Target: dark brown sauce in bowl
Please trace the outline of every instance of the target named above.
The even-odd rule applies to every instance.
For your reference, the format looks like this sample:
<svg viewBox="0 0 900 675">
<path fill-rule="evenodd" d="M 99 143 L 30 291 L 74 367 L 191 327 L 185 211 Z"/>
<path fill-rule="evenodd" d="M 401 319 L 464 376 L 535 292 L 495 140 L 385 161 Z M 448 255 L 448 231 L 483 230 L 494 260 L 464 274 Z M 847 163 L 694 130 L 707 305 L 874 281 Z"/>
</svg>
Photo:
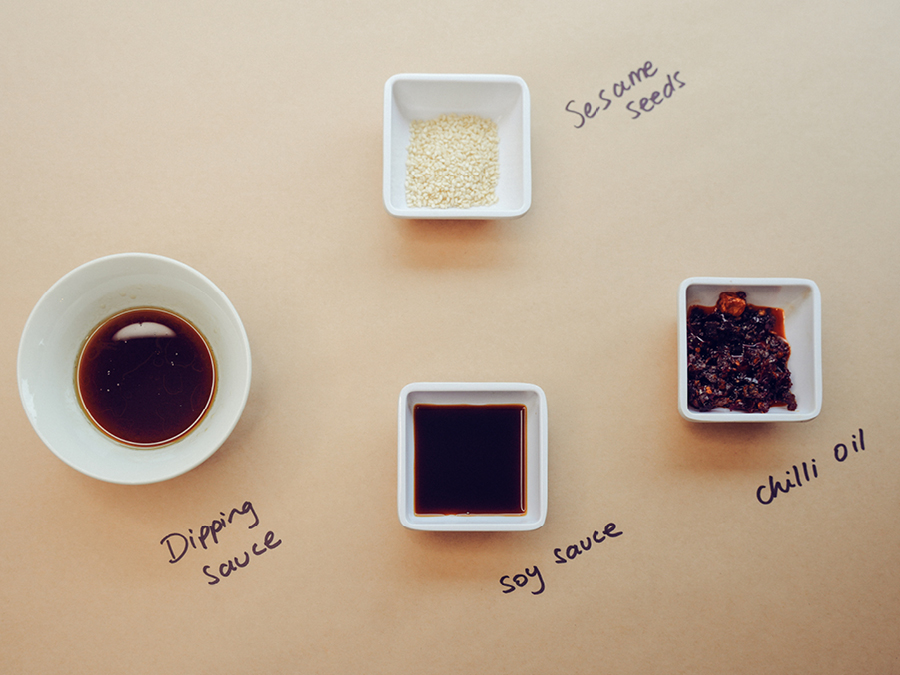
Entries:
<svg viewBox="0 0 900 675">
<path fill-rule="evenodd" d="M 169 311 L 156 308 L 139 308 L 124 311 L 105 320 L 90 335 L 82 348 L 76 367 L 76 389 L 81 406 L 94 425 L 107 435 L 127 445 L 144 448 L 158 447 L 178 440 L 197 426 L 209 409 L 215 395 L 217 378 L 214 356 L 204 336 L 187 320 Z"/>
<path fill-rule="evenodd" d="M 416 404 L 413 409 L 415 455 L 414 478 L 414 510 L 417 515 L 522 515 L 527 511 L 526 471 L 527 461 L 527 410 L 525 405 L 444 405 Z"/>
</svg>

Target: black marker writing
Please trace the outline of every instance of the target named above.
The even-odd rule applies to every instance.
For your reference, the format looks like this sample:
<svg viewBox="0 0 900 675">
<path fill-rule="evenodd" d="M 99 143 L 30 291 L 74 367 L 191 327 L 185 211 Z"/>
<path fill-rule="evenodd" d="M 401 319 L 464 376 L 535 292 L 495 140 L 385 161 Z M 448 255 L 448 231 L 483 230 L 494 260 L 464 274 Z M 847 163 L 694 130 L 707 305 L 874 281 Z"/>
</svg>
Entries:
<svg viewBox="0 0 900 675">
<path fill-rule="evenodd" d="M 622 99 L 628 94 L 635 96 L 638 88 L 647 89 L 646 84 L 659 73 L 659 68 L 650 61 L 646 61 L 642 66 L 629 72 L 628 76 L 612 84 L 612 97 L 606 95 L 607 89 L 600 89 L 598 96 L 600 104 L 595 100 L 586 101 L 582 106 L 575 99 L 569 100 L 565 106 L 565 111 L 578 117 L 577 123 L 573 124 L 574 128 L 579 129 L 583 128 L 588 120 L 594 119 L 599 112 L 608 110 L 615 100 Z M 666 80 L 661 89 L 654 91 L 647 96 L 630 100 L 624 106 L 631 114 L 631 119 L 637 119 L 643 115 L 650 112 L 673 96 L 676 91 L 687 85 L 680 70 L 666 74 Z"/>
<path fill-rule="evenodd" d="M 769 475 L 768 485 L 760 485 L 756 492 L 757 500 L 764 505 L 770 504 L 780 493 L 787 494 L 791 489 L 803 486 L 800 474 L 802 470 L 803 477 L 807 483 L 811 481 L 810 472 L 811 470 L 813 479 L 818 477 L 818 471 L 815 463 L 816 459 L 812 459 L 810 465 L 805 462 L 801 462 L 802 469 L 797 467 L 797 465 L 792 466 L 792 469 L 785 472 L 788 476 L 784 481 L 776 481 L 773 476 Z M 793 475 L 794 481 L 789 478 Z"/>
<path fill-rule="evenodd" d="M 578 544 L 572 544 L 566 547 L 565 557 L 561 556 L 562 548 L 556 548 L 553 552 L 556 559 L 556 564 L 564 564 L 572 560 L 591 549 L 593 543 L 601 544 L 607 537 L 617 537 L 623 534 L 623 532 L 614 532 L 617 526 L 613 523 L 608 523 L 603 530 L 603 536 L 599 536 L 599 531 L 595 530 L 592 535 L 585 540 L 579 540 Z"/>
<path fill-rule="evenodd" d="M 780 494 L 787 494 L 793 489 L 801 487 L 819 477 L 818 471 L 815 459 L 811 459 L 809 464 L 803 462 L 799 465 L 792 466 L 791 470 L 784 471 L 787 477 L 776 481 L 775 476 L 769 476 L 767 484 L 760 485 L 756 491 L 756 497 L 759 503 L 765 505 L 771 504 Z M 865 450 L 864 433 L 862 428 L 858 428 L 858 435 L 851 434 L 851 447 L 855 454 Z M 849 456 L 849 447 L 844 443 L 837 443 L 833 449 L 834 459 L 839 462 L 844 462 Z"/>
<path fill-rule="evenodd" d="M 515 585 L 508 583 L 510 576 L 506 575 L 500 578 L 500 584 L 505 587 L 504 593 L 510 593 L 527 585 L 530 577 L 537 577 L 540 583 L 540 588 L 536 591 L 532 591 L 533 595 L 541 594 L 545 589 L 544 581 L 541 572 L 536 564 L 531 572 L 526 566 L 524 574 L 517 574 L 512 577 L 512 580 Z"/>
<path fill-rule="evenodd" d="M 208 585 L 214 585 L 219 583 L 222 578 L 226 578 L 239 569 L 248 566 L 251 559 L 250 552 L 244 551 L 241 559 L 237 556 L 219 565 L 217 570 L 219 575 L 210 572 L 212 565 L 207 565 L 202 568 L 203 575 L 213 580 L 208 582 Z M 265 534 L 262 548 L 256 543 L 250 548 L 254 556 L 259 556 L 281 545 L 282 541 L 281 539 L 274 541 L 275 537 L 274 532 L 270 531 Z"/>
<path fill-rule="evenodd" d="M 593 107 L 590 102 L 585 102 L 583 108 L 583 114 L 576 110 L 569 108 L 575 101 L 574 99 L 568 102 L 565 109 L 569 112 L 579 116 L 580 120 L 579 124 L 575 125 L 575 128 L 581 128 L 586 123 L 586 118 L 593 119 L 599 111 L 608 109 L 612 101 L 604 96 L 605 89 L 601 89 L 599 93 L 599 99 L 606 104 L 602 107 Z"/>
<path fill-rule="evenodd" d="M 638 84 L 644 79 L 654 76 L 658 72 L 658 68 L 654 67 L 650 61 L 646 61 L 643 67 L 630 72 L 628 78 L 629 84 L 625 84 L 625 80 L 621 80 L 613 85 L 613 95 L 620 99 L 625 93 Z"/>
<path fill-rule="evenodd" d="M 259 525 L 259 519 L 251 502 L 245 501 L 241 508 L 233 508 L 227 517 L 224 512 L 220 512 L 221 518 L 214 519 L 210 525 L 202 525 L 196 538 L 201 548 L 208 549 L 207 540 L 211 538 L 213 544 L 219 544 L 218 535 L 228 524 L 232 524 L 236 516 L 252 514 L 253 520 L 252 524 L 248 525 L 246 529 L 251 529 Z M 190 547 L 197 550 L 198 546 L 194 539 L 194 531 L 188 527 L 188 536 L 175 532 L 165 536 L 159 543 L 166 546 L 170 555 L 169 562 L 174 564 L 183 558 Z"/>
<path fill-rule="evenodd" d="M 556 564 L 566 564 L 610 538 L 620 537 L 624 531 L 616 531 L 615 523 L 608 523 L 601 532 L 596 530 L 584 540 L 579 540 L 577 544 L 572 544 L 564 548 L 560 547 L 553 549 Z M 524 573 L 520 573 L 513 575 L 504 575 L 498 580 L 503 589 L 502 593 L 509 594 L 528 585 L 531 580 L 536 578 L 540 588 L 530 591 L 534 595 L 542 594 L 546 588 L 545 580 L 538 566 L 534 565 L 532 569 L 525 567 Z"/>
<path fill-rule="evenodd" d="M 841 442 L 834 447 L 834 456 L 837 461 L 842 462 L 846 460 L 848 456 L 848 449 L 846 445 Z M 865 448 L 862 428 L 859 429 L 859 449 L 857 446 L 856 439 L 856 435 L 851 435 L 852 440 L 852 445 L 854 452 L 859 452 L 859 450 L 865 450 Z"/>
<path fill-rule="evenodd" d="M 667 76 L 667 81 L 661 91 L 654 91 L 649 97 L 641 98 L 639 101 L 635 100 L 630 101 L 626 104 L 626 108 L 633 113 L 632 119 L 638 119 L 641 115 L 641 111 L 645 113 L 652 111 L 655 107 L 661 104 L 673 96 L 676 90 L 673 80 L 678 84 L 678 89 L 684 87 L 686 83 L 679 79 L 680 70 Z M 640 110 L 635 109 L 635 104 Z"/>
</svg>

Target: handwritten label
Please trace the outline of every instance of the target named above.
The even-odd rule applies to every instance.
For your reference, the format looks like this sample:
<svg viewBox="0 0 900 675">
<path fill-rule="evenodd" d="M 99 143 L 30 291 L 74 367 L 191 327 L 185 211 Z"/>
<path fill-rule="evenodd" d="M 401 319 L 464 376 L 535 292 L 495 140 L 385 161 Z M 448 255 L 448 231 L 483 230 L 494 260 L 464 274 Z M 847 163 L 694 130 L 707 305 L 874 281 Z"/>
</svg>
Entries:
<svg viewBox="0 0 900 675">
<path fill-rule="evenodd" d="M 802 487 L 819 477 L 818 467 L 815 457 L 808 462 L 804 461 L 785 471 L 787 477 L 776 480 L 774 475 L 770 475 L 767 483 L 759 486 L 756 491 L 756 498 L 759 503 L 765 505 L 771 504 L 780 494 L 786 495 L 794 489 Z M 844 462 L 849 456 L 849 449 L 845 443 L 838 443 L 833 450 L 834 459 L 839 462 Z M 858 430 L 858 440 L 856 434 L 851 435 L 852 450 L 856 453 L 865 450 L 863 429 Z"/>
<path fill-rule="evenodd" d="M 616 531 L 615 523 L 608 523 L 601 532 L 596 530 L 584 540 L 552 549 L 556 564 L 566 564 L 574 560 L 580 555 L 589 551 L 605 541 L 609 537 L 613 538 L 622 535 L 623 531 Z M 538 590 L 531 590 L 531 595 L 540 595 L 546 588 L 545 580 L 538 566 L 534 564 L 533 568 L 525 567 L 523 572 L 502 576 L 499 581 L 505 595 L 511 593 L 521 588 L 527 588 L 531 583 L 534 588 L 539 584 Z"/>
<path fill-rule="evenodd" d="M 500 584 L 505 587 L 504 593 L 510 593 L 514 591 L 518 588 L 522 588 L 526 586 L 532 577 L 536 577 L 540 585 L 540 589 L 531 592 L 534 596 L 540 594 L 545 590 L 545 586 L 542 575 L 536 564 L 531 571 L 526 567 L 524 573 L 517 574 L 512 577 L 513 584 L 509 583 L 510 575 L 504 575 L 500 580 Z"/>
<path fill-rule="evenodd" d="M 583 128 L 589 120 L 593 120 L 598 113 L 610 110 L 614 102 L 626 99 L 624 106 L 631 119 L 636 119 L 655 110 L 661 105 L 673 97 L 678 90 L 686 86 L 686 80 L 680 70 L 660 75 L 659 68 L 650 61 L 646 61 L 642 66 L 630 71 L 627 76 L 614 83 L 611 88 L 601 88 L 596 99 L 586 101 L 582 104 L 573 99 L 566 104 L 565 111 L 574 115 L 573 126 L 577 129 Z M 639 87 L 646 96 L 637 96 Z M 650 92 L 651 85 L 657 89 Z M 654 78 L 659 74 L 659 80 Z"/>
<path fill-rule="evenodd" d="M 215 518 L 208 524 L 201 525 L 196 534 L 192 528 L 188 528 L 187 533 L 173 532 L 163 537 L 159 544 L 164 546 L 169 556 L 168 562 L 172 564 L 178 563 L 192 550 L 210 550 L 210 546 L 219 546 L 221 533 L 231 526 L 230 533 L 237 527 L 244 527 L 248 530 L 256 528 L 260 524 L 260 520 L 251 502 L 246 500 L 241 507 L 231 509 L 227 516 L 224 511 L 219 514 L 222 518 Z M 253 543 L 250 549 L 217 565 L 204 565 L 201 570 L 204 576 L 211 580 L 207 584 L 214 585 L 238 570 L 247 567 L 251 560 L 251 552 L 254 558 L 276 548 L 282 543 L 281 539 L 276 540 L 274 531 L 267 531 L 260 542 Z"/>
<path fill-rule="evenodd" d="M 565 557 L 562 556 L 562 548 L 554 548 L 555 564 L 564 564 L 574 560 L 577 556 L 590 550 L 594 543 L 599 544 L 603 542 L 607 536 L 614 537 L 620 536 L 623 532 L 614 532 L 616 525 L 610 522 L 603 530 L 603 536 L 598 537 L 599 533 L 596 529 L 591 536 L 584 540 L 580 540 L 577 544 L 569 544 L 565 549 Z"/>
</svg>

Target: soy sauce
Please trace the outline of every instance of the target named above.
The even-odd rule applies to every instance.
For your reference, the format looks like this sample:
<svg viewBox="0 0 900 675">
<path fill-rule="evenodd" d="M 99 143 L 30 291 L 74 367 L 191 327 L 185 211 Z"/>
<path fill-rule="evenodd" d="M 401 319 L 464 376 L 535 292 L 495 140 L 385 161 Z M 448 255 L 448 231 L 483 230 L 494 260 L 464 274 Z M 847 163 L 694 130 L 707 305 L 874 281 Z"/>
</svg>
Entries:
<svg viewBox="0 0 900 675">
<path fill-rule="evenodd" d="M 190 322 L 174 313 L 156 308 L 140 308 L 125 311 L 106 320 L 92 332 L 84 344 L 76 368 L 76 389 L 83 409 L 94 424 L 104 433 L 125 444 L 141 447 L 155 447 L 167 444 L 185 435 L 199 423 L 211 405 L 216 390 L 216 370 L 214 357 L 205 338 Z"/>
<path fill-rule="evenodd" d="M 526 513 L 526 437 L 527 408 L 523 405 L 441 405 L 419 404 L 413 407 L 415 470 L 414 510 L 417 515 L 486 514 L 502 515 L 520 515 Z"/>
</svg>

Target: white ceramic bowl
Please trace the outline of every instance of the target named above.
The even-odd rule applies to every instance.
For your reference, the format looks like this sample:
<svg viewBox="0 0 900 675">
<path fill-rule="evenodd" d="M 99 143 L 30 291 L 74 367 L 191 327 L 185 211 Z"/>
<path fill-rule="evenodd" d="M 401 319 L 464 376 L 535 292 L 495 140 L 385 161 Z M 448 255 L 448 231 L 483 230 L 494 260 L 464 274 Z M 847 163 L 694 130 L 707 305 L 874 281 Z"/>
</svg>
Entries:
<svg viewBox="0 0 900 675">
<path fill-rule="evenodd" d="M 37 303 L 25 325 L 18 352 L 18 381 L 21 400 L 30 422 L 44 443 L 65 463 L 87 475 L 112 483 L 139 484 L 158 482 L 177 476 L 199 465 L 219 448 L 235 427 L 248 398 L 251 378 L 250 346 L 242 323 L 230 300 L 204 275 L 175 260 L 151 254 L 127 253 L 100 258 L 76 268 L 53 285 Z M 75 365 L 82 346 L 91 331 L 105 319 L 125 309 L 147 306 L 169 309 L 192 322 L 208 340 L 216 361 L 218 384 L 212 405 L 197 427 L 176 442 L 154 449 L 137 449 L 116 442 L 97 429 L 82 411 L 75 388 Z"/>
<path fill-rule="evenodd" d="M 679 289 L 678 306 L 678 362 L 679 384 L 678 405 L 680 414 L 688 420 L 700 422 L 778 422 L 811 420 L 820 413 L 822 401 L 821 326 L 821 301 L 819 289 L 813 281 L 793 278 L 741 278 L 693 277 L 682 282 Z M 788 364 L 792 380 L 792 391 L 798 404 L 796 410 L 790 411 L 783 407 L 774 407 L 765 413 L 748 413 L 719 409 L 703 412 L 689 407 L 687 392 L 687 311 L 692 305 L 715 306 L 720 292 L 745 290 L 749 304 L 779 308 L 784 312 L 785 337 L 792 349 Z"/>
<path fill-rule="evenodd" d="M 503 531 L 536 529 L 544 524 L 547 513 L 548 420 L 546 396 L 540 387 L 531 384 L 513 383 L 412 383 L 402 389 L 399 400 L 398 437 L 398 510 L 401 523 L 408 528 L 422 530 L 467 531 Z M 413 412 L 417 404 L 448 406 L 466 405 L 479 406 L 505 404 L 524 405 L 526 409 L 526 511 L 521 515 L 419 515 L 415 513 L 415 434 Z"/>
<path fill-rule="evenodd" d="M 531 203 L 530 95 L 526 83 L 519 77 L 507 75 L 397 74 L 386 82 L 384 94 L 383 171 L 383 198 L 387 210 L 397 217 L 417 219 L 503 219 L 519 217 L 529 210 Z M 500 177 L 497 192 L 498 202 L 488 207 L 457 208 L 414 208 L 407 206 L 405 185 L 407 150 L 410 138 L 410 122 L 414 120 L 430 120 L 444 114 L 471 114 L 491 119 L 498 124 Z"/>
</svg>

